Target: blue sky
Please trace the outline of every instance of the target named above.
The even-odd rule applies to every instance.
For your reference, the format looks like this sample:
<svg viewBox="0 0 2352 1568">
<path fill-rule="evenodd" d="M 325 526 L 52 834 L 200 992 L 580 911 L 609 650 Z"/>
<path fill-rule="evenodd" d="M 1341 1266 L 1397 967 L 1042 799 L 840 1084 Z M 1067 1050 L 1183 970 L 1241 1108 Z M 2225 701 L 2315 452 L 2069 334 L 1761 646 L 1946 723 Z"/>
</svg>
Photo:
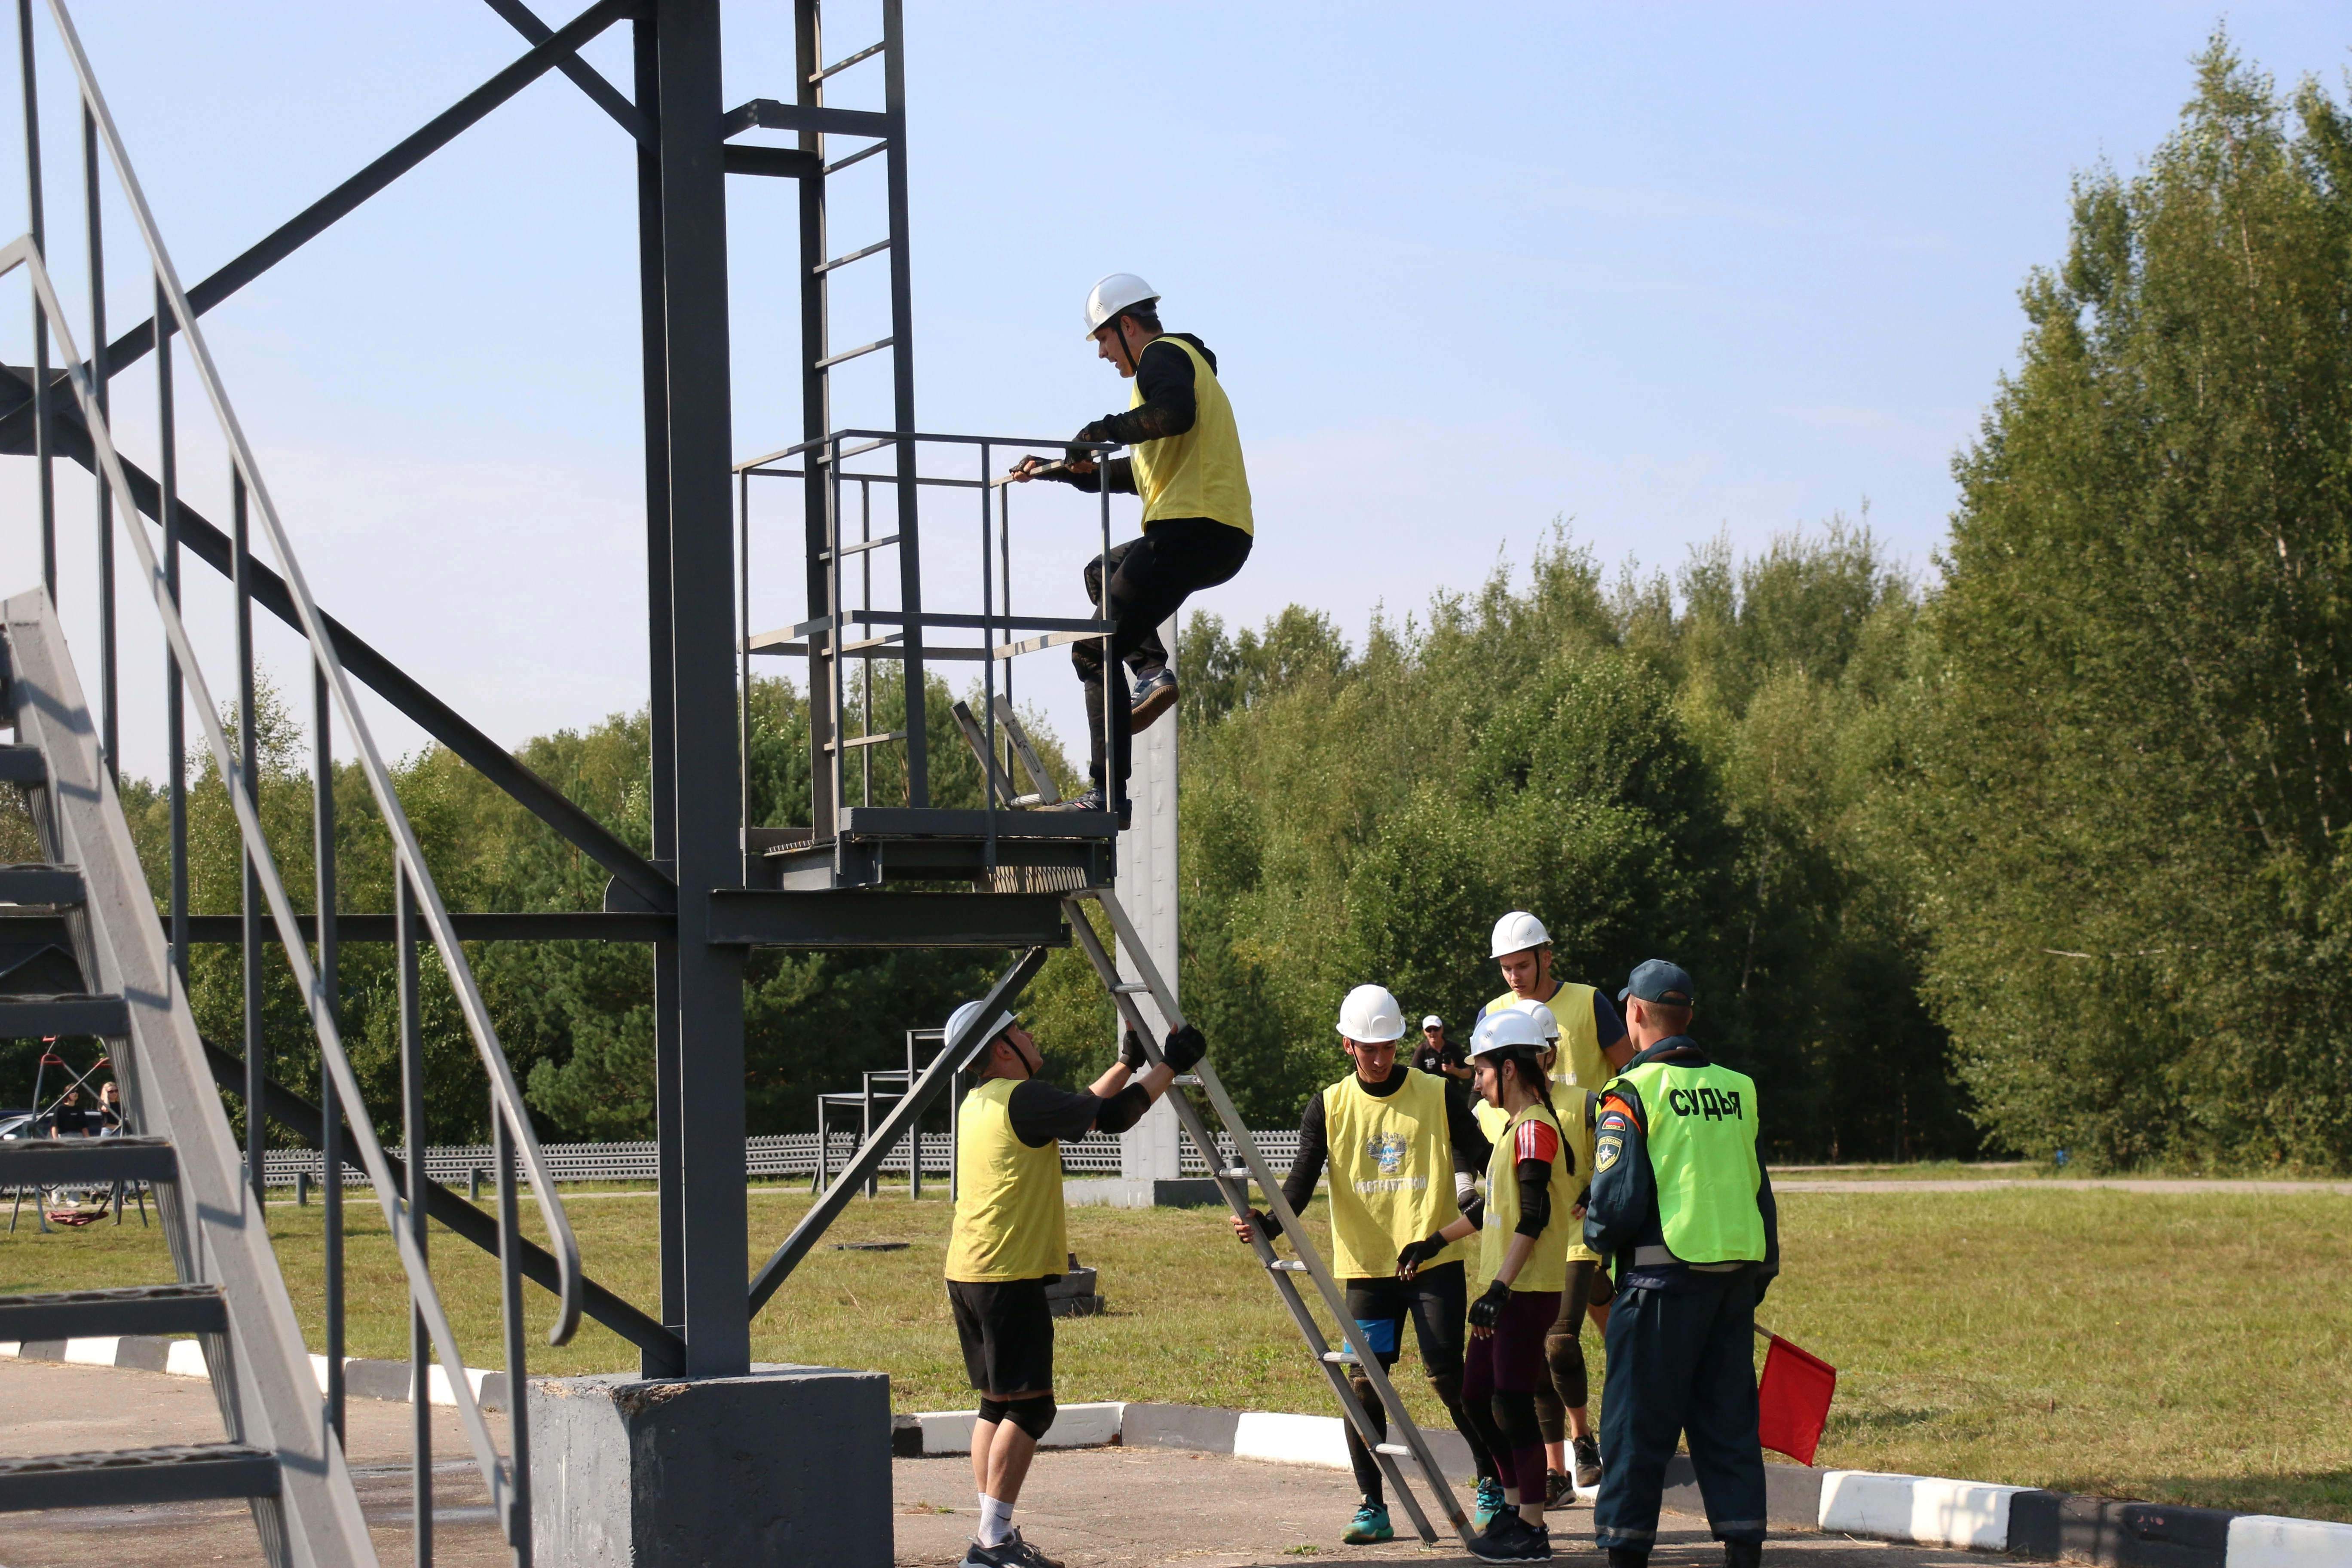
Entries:
<svg viewBox="0 0 2352 1568">
<path fill-rule="evenodd" d="M 1262 541 L 1245 574 L 1200 603 L 1242 623 L 1303 602 L 1359 636 L 1377 605 L 1399 615 L 1525 557 L 1559 517 L 1605 562 L 1671 566 L 1720 531 L 1739 550 L 1863 508 L 1890 549 L 1924 574 L 1948 521 L 1951 456 L 1971 437 L 2019 340 L 2018 284 L 2063 248 L 2069 179 L 2104 158 L 2129 170 L 2168 132 L 2191 85 L 2189 61 L 2218 22 L 2283 82 L 2315 72 L 2340 93 L 2352 26 L 2340 5 L 1186 5 L 1152 14 L 1080 5 L 977 7 L 909 0 L 908 22 L 919 422 L 929 429 L 1056 436 L 1126 401 L 1076 325 L 1086 287 L 1109 269 L 1139 270 L 1164 291 L 1166 319 L 1217 350 L 1248 447 Z M 632 147 L 574 88 L 552 75 L 206 320 L 208 333 L 320 598 L 502 741 L 594 720 L 645 699 Z M 293 5 L 83 0 L 79 26 L 184 277 L 198 279 L 521 52 L 521 41 L 478 2 Z M 796 435 L 790 187 L 730 181 L 737 452 L 781 447 Z M 1023 497 L 1023 607 L 1073 614 L 1087 521 L 1067 499 Z M 44 45 L 44 119 L 56 269 L 80 278 L 78 142 L 61 57 Z M 730 99 L 790 95 L 789 7 L 739 4 L 730 12 Z M 779 505 L 754 510 L 754 623 L 796 618 L 791 521 Z M 73 474 L 64 488 L 69 626 L 88 667 L 89 490 Z M 21 462 L 5 478 L 0 575 L 11 589 L 37 576 Z M 127 616 L 128 721 L 158 710 L 155 640 Z M 1024 665 L 1022 689 L 1075 734 L 1073 683 L 1052 655 Z M 873 337 L 879 262 L 843 285 L 836 343 Z M 121 206 L 109 198 L 116 328 L 142 299 Z M 127 447 L 148 461 L 152 381 L 142 368 L 117 383 Z M 844 179 L 833 216 L 837 252 L 878 235 L 872 201 Z M 217 446 L 187 435 L 190 493 L 207 507 L 226 489 Z M 828 56 L 878 37 L 868 5 L 833 7 Z M 878 384 L 845 379 L 843 422 L 879 422 Z M 625 85 L 626 51 L 616 31 L 591 57 Z M 217 647 L 221 595 L 205 584 L 194 614 Z M 927 580 L 947 595 L 960 568 L 936 545 Z M 14 148 L 0 206 L 24 210 Z M 22 363 L 21 308 L 0 335 Z M 869 100 L 855 74 L 835 101 Z"/>
</svg>

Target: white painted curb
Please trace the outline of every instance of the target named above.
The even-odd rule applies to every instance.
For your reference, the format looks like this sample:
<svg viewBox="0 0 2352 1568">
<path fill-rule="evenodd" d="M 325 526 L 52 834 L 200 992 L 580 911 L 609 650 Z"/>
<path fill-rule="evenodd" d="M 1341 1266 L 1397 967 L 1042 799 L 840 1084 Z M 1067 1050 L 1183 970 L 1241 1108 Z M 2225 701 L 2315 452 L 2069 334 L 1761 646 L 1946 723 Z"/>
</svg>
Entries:
<svg viewBox="0 0 2352 1568">
<path fill-rule="evenodd" d="M 1099 1402 L 1059 1405 L 1054 1423 L 1038 1446 L 1048 1449 L 1106 1446 L 1118 1442 L 1123 1423 L 1124 1402 Z M 927 1456 L 969 1453 L 978 1411 L 919 1413 L 916 1417 L 921 1426 L 923 1453 Z"/>
<path fill-rule="evenodd" d="M 1343 1421 L 1337 1417 L 1250 1411 L 1240 1414 L 1232 1451 L 1236 1457 L 1344 1469 L 1351 1468 L 1346 1449 Z"/>
<path fill-rule="evenodd" d="M 2026 1488 L 1873 1472 L 1830 1471 L 1822 1478 L 1818 1526 L 1824 1531 L 1974 1550 L 2004 1551 L 2008 1543 L 2011 1500 Z"/>
<path fill-rule="evenodd" d="M 2352 1525 L 2271 1516 L 2240 1515 L 2230 1521 L 2227 1541 L 2227 1568 L 2338 1568 L 2352 1561 Z"/>
</svg>

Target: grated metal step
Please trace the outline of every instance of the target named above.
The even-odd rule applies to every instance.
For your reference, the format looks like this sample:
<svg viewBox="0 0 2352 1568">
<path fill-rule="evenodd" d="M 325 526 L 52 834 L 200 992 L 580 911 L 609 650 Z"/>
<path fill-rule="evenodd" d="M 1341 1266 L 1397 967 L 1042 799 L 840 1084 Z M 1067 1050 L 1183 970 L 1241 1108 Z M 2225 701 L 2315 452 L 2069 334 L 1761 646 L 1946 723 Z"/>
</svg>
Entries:
<svg viewBox="0 0 2352 1568">
<path fill-rule="evenodd" d="M 0 782 L 45 786 L 47 781 L 47 759 L 37 746 L 20 744 L 0 745 Z"/>
<path fill-rule="evenodd" d="M 85 900 L 85 885 L 79 867 L 36 864 L 0 865 L 0 903 L 22 905 L 78 905 Z"/>
<path fill-rule="evenodd" d="M 0 1296 L 0 1340 L 25 1342 L 92 1337 L 225 1332 L 227 1326 L 225 1302 L 217 1286 L 207 1284 L 170 1284 L 89 1290 Z"/>
<path fill-rule="evenodd" d="M 282 1482 L 276 1456 L 251 1446 L 223 1443 L 0 1458 L 0 1511 L 9 1511 L 245 1499 L 278 1495 Z"/>
<path fill-rule="evenodd" d="M 160 1137 L 126 1137 L 11 1140 L 0 1142 L 0 1187 L 21 1187 L 104 1184 L 116 1181 L 172 1182 L 177 1179 L 177 1158 L 169 1142 Z"/>
<path fill-rule="evenodd" d="M 52 1036 L 92 1036 L 120 1039 L 129 1035 L 129 1011 L 121 996 L 69 994 L 21 995 L 0 998 L 0 1038 L 37 1038 Z"/>
</svg>

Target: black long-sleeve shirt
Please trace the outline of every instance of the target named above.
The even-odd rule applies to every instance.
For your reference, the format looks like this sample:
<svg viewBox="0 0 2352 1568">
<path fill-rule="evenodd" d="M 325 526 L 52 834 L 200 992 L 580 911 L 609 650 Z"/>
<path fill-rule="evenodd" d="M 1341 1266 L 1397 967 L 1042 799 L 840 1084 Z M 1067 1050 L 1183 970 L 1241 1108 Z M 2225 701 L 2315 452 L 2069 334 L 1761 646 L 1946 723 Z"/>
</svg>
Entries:
<svg viewBox="0 0 2352 1568">
<path fill-rule="evenodd" d="M 1307 1098 L 1302 1114 L 1298 1153 L 1283 1184 L 1283 1194 L 1294 1214 L 1301 1211 L 1313 1195 L 1329 1156 L 1323 1091 Z M 1472 1169 L 1484 1170 L 1492 1148 L 1465 1097 L 1450 1092 L 1444 1096 L 1449 1142 L 1457 1154 L 1473 1162 Z M 1377 1084 L 1358 1080 L 1360 1087 L 1375 1098 L 1387 1099 L 1400 1090 L 1414 1069 L 1398 1061 L 1386 1079 Z"/>
<path fill-rule="evenodd" d="M 1139 1083 L 1130 1083 L 1118 1094 L 1106 1099 L 1087 1090 L 1069 1091 L 1041 1080 L 1028 1079 L 1017 1083 L 1008 1099 L 1007 1112 L 1014 1135 L 1032 1149 L 1057 1141 L 1074 1141 L 1095 1130 L 1116 1134 L 1133 1125 L 1150 1106 L 1150 1097 Z"/>
<path fill-rule="evenodd" d="M 1724 1276 L 1711 1272 L 1695 1273 L 1686 1263 L 1637 1264 L 1632 1258 L 1636 1247 L 1664 1245 L 1655 1178 L 1646 1149 L 1645 1113 L 1631 1086 L 1619 1086 L 1602 1104 L 1597 1128 L 1595 1173 L 1591 1185 L 1584 1232 L 1586 1245 L 1603 1257 L 1622 1260 L 1616 1282 L 1620 1289 L 1695 1289 L 1717 1286 Z M 1759 1297 L 1780 1268 L 1776 1205 L 1760 1146 L 1757 1152 L 1759 1184 L 1756 1195 L 1764 1234 L 1765 1258 L 1748 1267 Z M 1693 1038 L 1679 1036 L 1657 1042 L 1633 1058 L 1621 1072 L 1652 1061 L 1666 1061 L 1678 1066 L 1705 1067 L 1711 1060 Z M 1615 1103 L 1621 1095 L 1629 1099 L 1630 1108 Z"/>
<path fill-rule="evenodd" d="M 1188 333 L 1165 334 L 1146 345 L 1136 363 L 1136 382 L 1143 400 L 1137 407 L 1105 416 L 1089 426 L 1101 438 L 1129 445 L 1185 434 L 1194 426 L 1198 407 L 1194 367 L 1190 357 L 1168 339 L 1180 338 L 1198 351 L 1213 374 L 1216 364 L 1215 355 L 1196 337 Z M 1136 493 L 1131 459 L 1118 457 L 1103 465 L 1099 472 L 1081 475 L 1061 471 L 1053 476 L 1087 493 L 1097 493 L 1106 475 L 1111 493 Z"/>
</svg>

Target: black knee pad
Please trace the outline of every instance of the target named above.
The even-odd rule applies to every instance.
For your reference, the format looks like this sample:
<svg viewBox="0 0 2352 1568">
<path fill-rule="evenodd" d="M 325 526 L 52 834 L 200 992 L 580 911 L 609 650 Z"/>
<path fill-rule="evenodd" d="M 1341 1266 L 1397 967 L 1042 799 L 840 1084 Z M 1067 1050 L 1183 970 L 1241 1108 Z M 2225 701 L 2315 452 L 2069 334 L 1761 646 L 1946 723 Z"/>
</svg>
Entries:
<svg viewBox="0 0 2352 1568">
<path fill-rule="evenodd" d="M 1040 1396 L 1009 1401 L 1009 1419 L 1034 1441 L 1039 1441 L 1053 1424 L 1057 1415 L 1057 1404 L 1052 1394 L 1048 1393 Z"/>
<path fill-rule="evenodd" d="M 1461 1375 L 1457 1373 L 1430 1374 L 1427 1380 L 1433 1391 L 1450 1412 L 1458 1409 L 1462 1400 Z"/>
<path fill-rule="evenodd" d="M 983 1396 L 979 1402 L 977 1419 L 982 1423 L 1001 1423 L 1006 1419 L 1011 1402 Z"/>
</svg>

